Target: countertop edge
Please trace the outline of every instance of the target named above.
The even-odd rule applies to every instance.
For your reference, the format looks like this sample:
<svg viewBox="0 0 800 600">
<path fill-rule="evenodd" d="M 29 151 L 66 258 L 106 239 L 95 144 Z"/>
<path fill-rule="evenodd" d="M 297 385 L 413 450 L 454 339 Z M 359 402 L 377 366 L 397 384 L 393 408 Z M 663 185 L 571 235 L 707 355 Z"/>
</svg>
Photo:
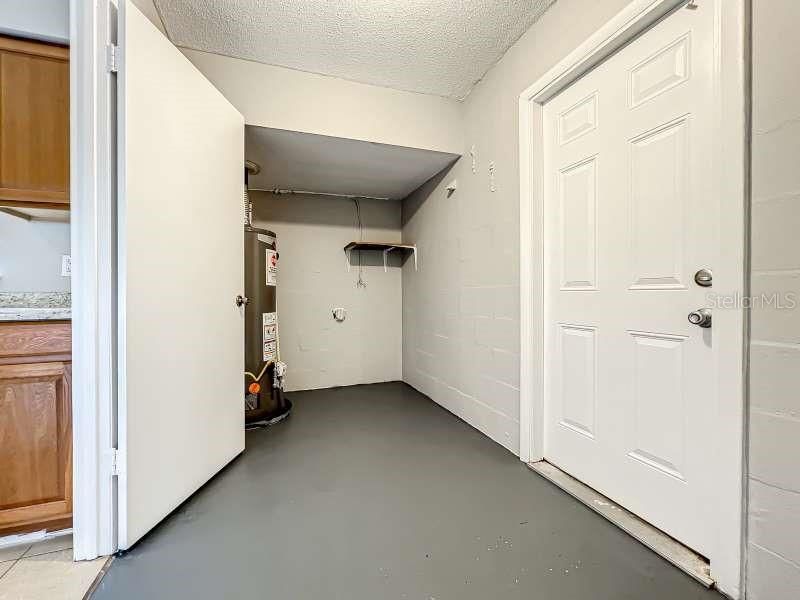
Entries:
<svg viewBox="0 0 800 600">
<path fill-rule="evenodd" d="M 71 309 L 65 308 L 0 308 L 0 323 L 5 322 L 39 322 L 62 321 L 71 321 Z"/>
</svg>

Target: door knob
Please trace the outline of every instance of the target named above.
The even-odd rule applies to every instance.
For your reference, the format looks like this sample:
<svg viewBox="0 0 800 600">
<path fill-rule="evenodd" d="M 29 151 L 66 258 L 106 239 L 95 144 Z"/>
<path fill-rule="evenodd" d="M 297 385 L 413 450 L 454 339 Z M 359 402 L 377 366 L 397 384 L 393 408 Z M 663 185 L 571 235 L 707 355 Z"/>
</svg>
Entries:
<svg viewBox="0 0 800 600">
<path fill-rule="evenodd" d="M 712 314 L 710 309 L 706 308 L 701 308 L 688 314 L 688 319 L 691 324 L 704 328 L 710 328 L 712 324 Z"/>
<path fill-rule="evenodd" d="M 249 298 L 245 297 L 241 295 L 237 295 L 235 301 L 235 302 L 238 307 L 245 306 L 250 302 Z"/>
</svg>

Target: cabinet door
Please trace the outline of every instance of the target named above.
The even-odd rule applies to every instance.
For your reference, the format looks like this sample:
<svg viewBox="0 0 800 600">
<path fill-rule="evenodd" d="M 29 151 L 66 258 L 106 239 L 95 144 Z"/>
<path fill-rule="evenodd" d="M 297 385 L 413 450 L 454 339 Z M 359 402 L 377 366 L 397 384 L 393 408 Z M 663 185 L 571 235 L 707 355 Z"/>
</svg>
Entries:
<svg viewBox="0 0 800 600">
<path fill-rule="evenodd" d="M 0 36 L 0 202 L 7 204 L 26 204 L 31 202 L 55 206 L 68 205 L 69 167 L 69 82 L 68 49 L 63 47 Z"/>
<path fill-rule="evenodd" d="M 19 531 L 68 527 L 71 518 L 72 498 L 71 391 L 71 364 L 64 362 L 0 366 L 0 476 L 0 535 Z"/>
</svg>

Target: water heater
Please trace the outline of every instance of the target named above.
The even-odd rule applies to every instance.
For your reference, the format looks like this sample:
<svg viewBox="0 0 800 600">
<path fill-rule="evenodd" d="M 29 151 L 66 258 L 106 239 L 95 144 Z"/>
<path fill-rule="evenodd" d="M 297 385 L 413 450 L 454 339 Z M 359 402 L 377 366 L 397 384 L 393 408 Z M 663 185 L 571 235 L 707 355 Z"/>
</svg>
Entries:
<svg viewBox="0 0 800 600">
<path fill-rule="evenodd" d="M 249 200 L 246 196 L 247 214 L 244 231 L 245 271 L 245 356 L 244 391 L 245 399 L 245 422 L 249 424 L 269 424 L 279 421 L 288 415 L 291 409 L 291 403 L 283 394 L 283 376 L 286 368 L 279 358 L 279 328 L 277 308 L 278 264 L 277 236 L 273 232 L 255 227 L 251 224 Z"/>
</svg>

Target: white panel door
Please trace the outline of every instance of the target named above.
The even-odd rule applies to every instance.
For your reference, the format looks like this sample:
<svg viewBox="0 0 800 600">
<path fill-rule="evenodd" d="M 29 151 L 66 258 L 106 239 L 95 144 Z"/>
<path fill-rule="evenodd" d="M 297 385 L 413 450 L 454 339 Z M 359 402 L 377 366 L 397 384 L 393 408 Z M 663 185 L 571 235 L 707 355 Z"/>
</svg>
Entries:
<svg viewBox="0 0 800 600">
<path fill-rule="evenodd" d="M 713 28 L 713 10 L 679 10 L 549 101 L 544 107 L 546 256 L 545 458 L 701 553 L 710 551 L 713 473 L 707 467 L 712 449 L 716 376 L 712 350 L 714 331 L 689 324 L 687 313 L 709 305 L 708 289 L 695 284 L 694 273 L 701 268 L 713 269 L 718 252 L 719 199 L 711 179 Z"/>
<path fill-rule="evenodd" d="M 234 302 L 244 285 L 242 206 L 244 151 L 244 118 L 128 0 L 120 2 L 119 34 L 122 59 L 118 77 L 119 171 L 119 442 L 123 464 L 119 482 L 119 547 L 126 550 L 244 449 L 244 419 L 241 380 L 244 369 L 243 314 Z"/>
</svg>

